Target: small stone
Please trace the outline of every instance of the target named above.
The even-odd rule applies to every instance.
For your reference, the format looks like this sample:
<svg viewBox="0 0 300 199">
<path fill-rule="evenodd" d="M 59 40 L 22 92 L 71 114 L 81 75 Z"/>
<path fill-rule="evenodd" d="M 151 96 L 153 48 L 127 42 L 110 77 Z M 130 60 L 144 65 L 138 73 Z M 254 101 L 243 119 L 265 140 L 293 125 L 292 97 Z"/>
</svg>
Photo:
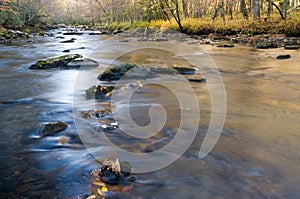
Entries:
<svg viewBox="0 0 300 199">
<path fill-rule="evenodd" d="M 59 121 L 55 122 L 53 122 L 45 124 L 43 128 L 42 133 L 43 136 L 47 135 L 51 135 L 58 132 L 65 130 L 68 126 L 67 124 Z"/>
</svg>

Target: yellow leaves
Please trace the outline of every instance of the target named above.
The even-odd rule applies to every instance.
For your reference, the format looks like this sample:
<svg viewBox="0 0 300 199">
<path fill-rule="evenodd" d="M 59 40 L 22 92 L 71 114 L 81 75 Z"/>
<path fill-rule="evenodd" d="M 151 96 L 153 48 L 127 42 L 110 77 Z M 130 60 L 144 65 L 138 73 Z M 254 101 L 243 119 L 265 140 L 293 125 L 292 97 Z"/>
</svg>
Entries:
<svg viewBox="0 0 300 199">
<path fill-rule="evenodd" d="M 97 193 L 101 196 L 102 196 L 102 197 L 106 195 L 108 191 L 108 188 L 106 186 L 102 186 L 104 187 L 101 187 L 101 189 L 97 189 Z"/>
<path fill-rule="evenodd" d="M 101 191 L 105 193 L 106 192 L 108 192 L 108 188 L 105 186 L 104 185 L 101 189 Z"/>
</svg>

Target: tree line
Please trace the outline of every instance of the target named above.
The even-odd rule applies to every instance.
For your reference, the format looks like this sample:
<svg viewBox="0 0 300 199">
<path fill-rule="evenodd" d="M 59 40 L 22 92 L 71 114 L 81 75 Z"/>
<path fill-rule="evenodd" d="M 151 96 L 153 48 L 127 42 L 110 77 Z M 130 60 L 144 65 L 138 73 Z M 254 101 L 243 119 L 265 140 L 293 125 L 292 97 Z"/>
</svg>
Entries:
<svg viewBox="0 0 300 199">
<path fill-rule="evenodd" d="M 292 15 L 299 7 L 299 0 L 280 0 L 276 1 L 270 0 L 0 0 L 0 25 L 10 25 L 14 26 L 31 25 L 43 23 L 57 23 L 80 24 L 99 24 L 103 26 L 116 22 L 128 22 L 132 24 L 137 22 L 157 20 L 164 20 L 168 21 L 175 20 L 178 25 L 180 30 L 183 31 L 182 20 L 189 18 L 205 18 L 210 17 L 212 21 L 219 17 L 223 18 L 224 24 L 228 20 L 240 17 L 247 19 L 251 18 L 255 20 L 261 19 L 268 20 L 272 13 L 278 15 L 284 20 Z"/>
</svg>

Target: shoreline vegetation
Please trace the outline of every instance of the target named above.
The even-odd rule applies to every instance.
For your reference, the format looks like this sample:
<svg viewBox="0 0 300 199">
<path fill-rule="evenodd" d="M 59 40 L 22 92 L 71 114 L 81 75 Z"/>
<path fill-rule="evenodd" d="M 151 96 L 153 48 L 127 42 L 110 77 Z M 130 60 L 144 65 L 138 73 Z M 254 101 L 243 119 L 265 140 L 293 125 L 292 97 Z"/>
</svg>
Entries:
<svg viewBox="0 0 300 199">
<path fill-rule="evenodd" d="M 18 27 L 0 26 L 0 42 L 5 40 L 10 30 L 21 31 L 27 36 L 32 35 L 45 36 L 47 31 L 58 28 L 64 28 L 71 27 L 86 30 L 91 30 L 100 31 L 107 34 L 111 34 L 140 28 L 159 29 L 163 31 L 169 29 L 184 33 L 196 39 L 211 39 L 225 41 L 239 39 L 233 43 L 256 44 L 254 43 L 265 41 L 272 39 L 287 39 L 291 38 L 296 41 L 293 43 L 299 45 L 300 29 L 300 15 L 296 15 L 283 21 L 280 17 L 272 17 L 267 20 L 235 19 L 226 21 L 226 23 L 220 18 L 213 20 L 208 18 L 206 19 L 198 19 L 188 18 L 181 21 L 183 31 L 180 31 L 179 27 L 175 20 L 166 21 L 164 20 L 159 20 L 148 22 L 147 21 L 134 23 L 124 22 L 114 22 L 104 27 L 99 25 L 70 25 L 60 24 L 56 25 L 40 24 L 35 25 Z"/>
<path fill-rule="evenodd" d="M 300 37 L 300 4 L 299 0 L 267 0 L 263 1 L 259 0 L 210 0 L 206 1 L 186 0 L 134 0 L 130 1 L 116 0 L 112 1 L 108 0 L 103 1 L 95 0 L 88 1 L 84 0 L 71 1 L 67 0 L 52 0 L 51 3 L 46 0 L 34 0 L 30 1 L 22 0 L 2 0 L 0 3 L 0 39 L 6 36 L 9 29 L 20 30 L 29 35 L 36 35 L 43 36 L 50 29 L 62 27 L 76 27 L 85 30 L 96 30 L 110 34 L 114 34 L 124 31 L 139 28 L 159 29 L 163 31 L 167 29 L 173 30 L 190 35 L 196 39 L 200 37 L 203 38 L 218 37 L 222 40 L 226 40 L 233 37 L 241 37 L 246 38 L 253 37 L 254 41 L 258 37 L 274 38 L 291 37 Z M 242 40 L 248 42 L 247 38 Z"/>
</svg>

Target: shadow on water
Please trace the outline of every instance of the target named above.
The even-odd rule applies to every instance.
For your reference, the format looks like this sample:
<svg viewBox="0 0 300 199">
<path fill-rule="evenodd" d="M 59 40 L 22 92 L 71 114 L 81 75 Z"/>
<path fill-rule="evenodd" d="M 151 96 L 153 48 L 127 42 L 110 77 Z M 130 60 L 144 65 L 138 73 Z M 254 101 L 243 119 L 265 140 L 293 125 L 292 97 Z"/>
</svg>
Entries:
<svg viewBox="0 0 300 199">
<path fill-rule="evenodd" d="M 95 45 L 96 42 L 103 42 L 103 36 L 76 36 L 75 44 L 61 44 L 59 39 L 43 37 L 34 38 L 34 43 L 25 42 L 17 46 L 0 46 L 0 103 L 1 115 L 0 132 L 1 159 L 0 169 L 1 179 L 0 186 L 0 198 L 68 198 L 85 197 L 91 193 L 91 172 L 93 168 L 98 168 L 100 164 L 85 147 L 81 140 L 84 135 L 94 148 L 88 149 L 97 151 L 104 158 L 110 155 L 110 149 L 98 144 L 99 140 L 94 139 L 97 133 L 101 133 L 97 119 L 87 120 L 80 117 L 80 111 L 111 106 L 110 102 L 101 102 L 91 99 L 87 100 L 84 93 L 86 89 L 99 83 L 95 78 L 115 59 L 131 45 L 145 47 L 145 43 L 136 41 L 120 42 L 113 40 L 102 45 Z M 298 187 L 300 181 L 299 130 L 300 105 L 299 78 L 300 73 L 297 64 L 300 58 L 297 53 L 292 54 L 292 59 L 283 61 L 274 60 L 275 55 L 283 53 L 281 49 L 263 51 L 241 46 L 231 49 L 221 49 L 207 46 L 203 49 L 209 53 L 221 72 L 227 94 L 227 116 L 222 134 L 217 144 L 211 153 L 203 159 L 198 159 L 198 153 L 209 123 L 211 114 L 209 90 L 205 84 L 192 82 L 191 85 L 197 95 L 201 112 L 200 126 L 194 142 L 182 156 L 172 164 L 160 170 L 138 175 L 131 191 L 115 193 L 112 197 L 121 198 L 297 198 L 300 194 Z M 158 149 L 169 143 L 174 138 L 180 119 L 180 107 L 173 93 L 156 85 L 143 86 L 140 92 L 135 92 L 131 99 L 131 116 L 138 125 L 146 126 L 149 122 L 149 105 L 156 102 L 164 105 L 169 118 L 161 132 L 150 138 L 141 140 L 133 138 L 117 130 L 107 136 L 117 145 L 132 152 L 147 152 Z M 62 54 L 64 49 L 75 49 L 74 52 L 89 56 L 99 62 L 99 67 L 91 70 L 64 70 L 28 71 L 28 66 L 38 60 Z M 140 64 L 156 63 L 157 65 L 171 61 L 178 65 L 184 63 L 183 59 L 174 60 L 173 54 L 156 54 L 145 56 L 145 50 L 140 53 L 123 55 L 117 62 L 134 62 Z M 66 130 L 50 136 L 41 137 L 40 133 L 43 123 L 61 121 L 70 125 Z M 200 47 L 174 41 L 169 41 L 157 44 L 169 48 L 183 48 L 187 57 L 194 54 L 199 57 L 203 56 L 203 52 L 195 51 Z M 80 118 L 85 127 L 79 131 L 75 125 L 74 118 Z M 86 102 L 73 110 L 74 97 Z M 113 112 L 119 111 L 123 104 L 114 102 Z M 200 71 L 210 70 L 203 64 L 199 64 Z M 122 118 L 117 122 L 126 124 L 128 118 Z M 189 133 L 189 129 L 186 125 L 184 133 Z M 107 121 L 114 121 L 108 115 Z M 194 119 L 186 116 L 185 120 Z M 78 46 L 86 47 L 79 50 Z"/>
</svg>

